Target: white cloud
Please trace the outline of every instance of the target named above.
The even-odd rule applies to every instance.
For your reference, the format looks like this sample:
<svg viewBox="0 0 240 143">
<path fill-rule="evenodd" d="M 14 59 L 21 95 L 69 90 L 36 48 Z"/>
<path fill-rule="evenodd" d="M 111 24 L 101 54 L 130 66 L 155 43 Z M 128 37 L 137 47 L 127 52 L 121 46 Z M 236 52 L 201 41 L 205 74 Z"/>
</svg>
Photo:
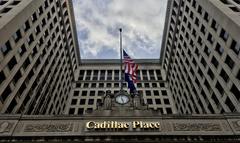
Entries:
<svg viewBox="0 0 240 143">
<path fill-rule="evenodd" d="M 164 25 L 166 6 L 167 0 L 73 0 L 74 4 L 74 9 L 76 18 L 76 22 L 79 36 L 80 53 L 82 58 L 103 58 L 98 55 L 105 55 L 103 48 L 107 47 L 113 49 L 107 51 L 113 51 L 112 54 L 114 54 L 104 58 L 114 57 L 118 57 L 117 52 L 119 55 L 119 45 L 118 28 L 121 26 L 123 29 L 123 46 L 129 54 L 134 58 L 159 58 L 162 35 Z M 81 31 L 84 31 L 84 35 L 81 35 Z"/>
</svg>

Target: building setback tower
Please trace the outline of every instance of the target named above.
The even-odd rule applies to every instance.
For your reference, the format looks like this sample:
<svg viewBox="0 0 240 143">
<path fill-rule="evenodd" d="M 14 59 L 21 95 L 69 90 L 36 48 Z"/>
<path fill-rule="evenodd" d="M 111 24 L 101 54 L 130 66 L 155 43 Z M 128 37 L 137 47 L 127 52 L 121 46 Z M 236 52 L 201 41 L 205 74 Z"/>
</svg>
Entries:
<svg viewBox="0 0 240 143">
<path fill-rule="evenodd" d="M 163 43 L 162 44 L 161 58 L 163 71 L 165 71 L 167 76 L 166 80 L 169 82 L 169 87 L 175 101 L 176 107 L 180 114 L 199 114 L 240 112 L 240 45 L 239 41 L 240 39 L 240 14 L 240 2 L 237 0 L 170 0 L 168 6 L 168 12 L 167 12 Z"/>
<path fill-rule="evenodd" d="M 71 83 L 74 78 L 74 71 L 77 67 L 80 59 L 79 54 L 75 25 L 72 5 L 72 1 L 54 0 L 4 0 L 0 2 L 0 43 L 1 47 L 0 54 L 0 112 L 4 113 L 43 114 L 60 114 L 63 112 L 68 95 L 71 88 Z"/>
</svg>

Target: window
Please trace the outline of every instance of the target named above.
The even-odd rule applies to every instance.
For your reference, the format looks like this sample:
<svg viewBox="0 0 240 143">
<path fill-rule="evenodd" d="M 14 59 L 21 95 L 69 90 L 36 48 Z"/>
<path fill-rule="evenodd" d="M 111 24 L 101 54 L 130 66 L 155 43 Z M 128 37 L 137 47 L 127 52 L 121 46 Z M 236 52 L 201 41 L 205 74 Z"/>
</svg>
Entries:
<svg viewBox="0 0 240 143">
<path fill-rule="evenodd" d="M 15 32 L 13 36 L 13 37 L 16 43 L 17 42 L 22 38 L 22 36 L 20 30 L 17 30 L 16 34 Z"/>
<path fill-rule="evenodd" d="M 229 77 L 226 72 L 222 69 L 220 73 L 220 75 L 226 83 L 227 81 L 228 83 Z"/>
<path fill-rule="evenodd" d="M 155 103 L 157 104 L 161 104 L 161 100 L 159 99 L 155 99 Z"/>
<path fill-rule="evenodd" d="M 162 90 L 161 93 L 163 96 L 167 96 L 167 91 L 166 90 Z"/>
<path fill-rule="evenodd" d="M 152 83 L 152 87 L 155 87 L 153 88 L 157 87 L 157 83 Z"/>
<path fill-rule="evenodd" d="M 207 73 L 212 80 L 214 79 L 214 74 L 210 68 L 209 69 Z"/>
<path fill-rule="evenodd" d="M 222 28 L 220 35 L 220 36 L 224 41 L 228 41 L 227 40 L 229 36 L 229 34 L 223 29 Z"/>
<path fill-rule="evenodd" d="M 238 88 L 233 84 L 230 91 L 231 91 L 237 100 L 239 100 L 240 99 L 239 94 L 240 96 L 240 92 Z"/>
<path fill-rule="evenodd" d="M 37 36 L 41 31 L 39 26 L 38 25 L 35 29 L 35 32 Z"/>
<path fill-rule="evenodd" d="M 0 85 L 6 78 L 6 77 L 4 73 L 2 72 L 4 71 L 0 71 Z"/>
<path fill-rule="evenodd" d="M 76 105 L 77 103 L 77 99 L 72 99 L 71 105 Z"/>
<path fill-rule="evenodd" d="M 12 92 L 9 86 L 9 84 L 4 91 L 1 96 L 4 103 L 4 101 L 5 101 L 8 96 L 9 98 L 9 96 L 11 93 Z"/>
<path fill-rule="evenodd" d="M 239 69 L 237 76 L 236 76 L 239 81 L 240 79 L 240 71 Z"/>
<path fill-rule="evenodd" d="M 76 83 L 76 87 L 78 88 L 81 87 L 81 83 Z"/>
<path fill-rule="evenodd" d="M 217 23 L 213 18 L 211 26 L 216 32 L 217 30 L 219 25 Z"/>
<path fill-rule="evenodd" d="M 84 108 L 79 108 L 78 111 L 78 115 L 82 115 L 84 111 Z"/>
<path fill-rule="evenodd" d="M 151 96 L 151 91 L 147 90 L 146 92 L 145 90 L 146 96 Z"/>
<path fill-rule="evenodd" d="M 209 43 L 213 44 L 215 40 L 212 35 L 212 34 L 209 33 L 208 36 L 207 41 L 208 39 Z"/>
<path fill-rule="evenodd" d="M 95 96 L 95 91 L 90 91 L 90 96 Z"/>
<path fill-rule="evenodd" d="M 211 62 L 215 67 L 216 68 L 217 68 L 219 63 L 218 63 L 217 59 L 213 56 Z"/>
<path fill-rule="evenodd" d="M 21 57 L 26 51 L 27 51 L 24 43 L 19 49 L 18 51 Z"/>
<path fill-rule="evenodd" d="M 98 92 L 98 96 L 103 96 L 105 92 L 101 90 L 99 91 Z"/>
<path fill-rule="evenodd" d="M 149 83 L 144 83 L 144 85 L 147 89 L 148 88 L 150 87 Z"/>
<path fill-rule="evenodd" d="M 82 91 L 82 96 L 87 96 L 87 91 Z"/>
<path fill-rule="evenodd" d="M 172 109 L 170 108 L 166 108 L 167 115 L 168 114 L 172 114 Z"/>
<path fill-rule="evenodd" d="M 99 83 L 99 87 L 102 88 L 104 87 L 104 83 Z"/>
<path fill-rule="evenodd" d="M 1 50 L 3 54 L 3 55 L 7 55 L 9 51 L 13 50 L 12 49 L 9 41 L 7 41 L 2 47 L 1 45 Z"/>
<path fill-rule="evenodd" d="M 160 87 L 165 87 L 165 84 L 164 83 L 160 83 Z"/>
<path fill-rule="evenodd" d="M 209 48 L 206 46 L 205 45 L 204 51 L 207 56 L 209 56 L 211 52 L 210 48 Z"/>
<path fill-rule="evenodd" d="M 91 108 L 87 108 L 86 113 L 92 113 L 93 109 Z"/>
<path fill-rule="evenodd" d="M 15 75 L 13 78 L 13 81 L 16 85 L 17 83 L 22 76 L 21 71 L 20 73 L 20 69 Z"/>
<path fill-rule="evenodd" d="M 210 20 L 208 13 L 206 11 L 204 15 L 204 21 L 205 19 L 208 23 L 209 22 L 209 18 Z"/>
<path fill-rule="evenodd" d="M 206 30 L 206 29 L 204 25 L 202 25 L 200 31 L 201 29 L 201 31 L 205 36 Z"/>
<path fill-rule="evenodd" d="M 215 87 L 216 87 L 219 92 L 219 93 L 223 95 L 224 94 L 224 90 L 220 84 L 221 83 L 217 82 Z"/>
<path fill-rule="evenodd" d="M 89 84 L 90 83 L 84 83 L 83 87 L 86 88 L 88 88 Z"/>
<path fill-rule="evenodd" d="M 30 26 L 29 21 L 26 21 L 24 25 L 23 24 L 23 28 L 25 32 L 29 29 L 30 29 Z"/>
<path fill-rule="evenodd" d="M 11 71 L 17 63 L 15 56 L 14 55 L 10 61 L 9 60 L 8 67 Z"/>
<path fill-rule="evenodd" d="M 37 16 L 36 13 L 33 13 L 33 15 L 31 17 L 33 23 L 37 20 Z"/>
<path fill-rule="evenodd" d="M 29 45 L 31 45 L 31 44 L 34 40 L 32 33 L 27 40 Z"/>
<path fill-rule="evenodd" d="M 1 0 L 0 3 L 0 5 L 3 5 L 8 2 L 6 1 Z"/>
<path fill-rule="evenodd" d="M 155 96 L 159 96 L 159 91 L 155 90 L 153 91 L 154 95 Z"/>
<path fill-rule="evenodd" d="M 24 70 L 25 69 L 30 65 L 30 61 L 28 57 L 24 62 L 23 65 Z"/>
<path fill-rule="evenodd" d="M 89 99 L 88 101 L 88 105 L 93 105 L 94 103 L 94 99 Z"/>
<path fill-rule="evenodd" d="M 169 100 L 168 99 L 164 99 L 164 104 L 170 104 Z"/>
<path fill-rule="evenodd" d="M 75 108 L 70 108 L 69 110 L 69 114 L 74 114 L 75 110 Z"/>
<path fill-rule="evenodd" d="M 222 47 L 221 46 L 218 42 L 215 49 L 219 54 L 220 55 L 222 55 L 224 51 L 224 48 Z"/>
<path fill-rule="evenodd" d="M 11 102 L 7 109 L 8 113 L 11 113 L 14 108 L 17 104 L 15 97 Z"/>
<path fill-rule="evenodd" d="M 230 57 L 230 56 L 227 55 L 225 62 L 229 67 L 229 68 L 233 69 L 235 63 L 234 62 Z"/>
<path fill-rule="evenodd" d="M 79 95 L 79 91 L 74 91 L 73 97 L 74 96 L 78 96 Z"/>
<path fill-rule="evenodd" d="M 232 102 L 229 98 L 230 97 L 227 97 L 225 103 L 227 105 L 231 111 L 232 113 L 235 109 L 235 108 Z"/>
<path fill-rule="evenodd" d="M 110 88 L 111 87 L 111 83 L 107 83 L 107 87 Z"/>
<path fill-rule="evenodd" d="M 82 105 L 84 105 L 86 103 L 86 99 L 81 99 L 79 104 Z"/>
<path fill-rule="evenodd" d="M 238 55 L 240 51 L 240 43 L 238 41 L 238 43 L 234 40 L 233 40 L 230 48 Z"/>
<path fill-rule="evenodd" d="M 147 99 L 147 104 L 153 104 L 153 103 L 152 99 Z"/>
</svg>

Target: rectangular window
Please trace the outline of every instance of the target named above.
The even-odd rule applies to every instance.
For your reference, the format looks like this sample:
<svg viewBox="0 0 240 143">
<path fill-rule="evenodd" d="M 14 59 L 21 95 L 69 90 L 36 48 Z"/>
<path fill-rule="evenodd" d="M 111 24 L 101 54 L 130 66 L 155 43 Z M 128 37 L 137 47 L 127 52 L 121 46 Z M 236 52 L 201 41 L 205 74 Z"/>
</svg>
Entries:
<svg viewBox="0 0 240 143">
<path fill-rule="evenodd" d="M 12 48 L 9 41 L 7 41 L 2 47 L 1 45 L 1 50 L 3 54 L 3 55 L 7 55 L 10 50 L 11 52 Z"/>
<path fill-rule="evenodd" d="M 235 63 L 234 62 L 230 57 L 230 56 L 227 55 L 225 62 L 229 67 L 231 69 L 233 69 Z"/>
<path fill-rule="evenodd" d="M 33 15 L 31 17 L 33 23 L 37 20 L 37 16 L 36 13 L 33 13 Z"/>
<path fill-rule="evenodd" d="M 94 99 L 89 99 L 88 101 L 88 105 L 93 105 L 94 103 Z"/>
<path fill-rule="evenodd" d="M 157 104 L 161 104 L 161 100 L 159 99 L 155 99 L 155 103 Z"/>
<path fill-rule="evenodd" d="M 222 69 L 220 73 L 220 75 L 225 82 L 228 82 L 229 78 L 228 74 Z"/>
<path fill-rule="evenodd" d="M 24 43 L 19 49 L 18 51 L 21 57 L 26 51 L 27 51 Z"/>
<path fill-rule="evenodd" d="M 216 68 L 217 68 L 219 63 L 215 57 L 213 55 L 211 62 L 215 67 Z"/>
<path fill-rule="evenodd" d="M 239 94 L 240 96 L 240 90 L 233 84 L 231 88 L 231 90 L 230 90 L 237 100 L 239 100 L 240 99 Z"/>
<path fill-rule="evenodd" d="M 224 41 L 228 41 L 227 40 L 229 36 L 229 34 L 223 29 L 222 28 L 220 35 L 220 36 Z"/>
<path fill-rule="evenodd" d="M 230 48 L 238 55 L 240 52 L 240 42 L 235 42 L 237 41 L 233 40 Z"/>
<path fill-rule="evenodd" d="M 17 63 L 15 56 L 14 55 L 10 61 L 9 60 L 8 66 L 9 70 L 12 70 Z"/>
<path fill-rule="evenodd" d="M 220 94 L 223 95 L 224 94 L 224 90 L 219 82 L 217 82 L 215 87 L 216 87 Z"/>
<path fill-rule="evenodd" d="M 22 38 L 22 36 L 20 30 L 16 30 L 18 31 L 14 33 L 13 37 L 16 43 L 17 42 Z"/>
<path fill-rule="evenodd" d="M 152 99 L 147 99 L 147 104 L 153 104 L 153 103 Z"/>
<path fill-rule="evenodd" d="M 224 49 L 218 42 L 215 49 L 219 54 L 220 55 L 222 55 L 224 51 Z"/>
<path fill-rule="evenodd" d="M 76 105 L 77 103 L 77 99 L 72 99 L 71 105 Z"/>
<path fill-rule="evenodd" d="M 211 26 L 216 32 L 219 26 L 215 20 L 213 18 Z"/>
</svg>

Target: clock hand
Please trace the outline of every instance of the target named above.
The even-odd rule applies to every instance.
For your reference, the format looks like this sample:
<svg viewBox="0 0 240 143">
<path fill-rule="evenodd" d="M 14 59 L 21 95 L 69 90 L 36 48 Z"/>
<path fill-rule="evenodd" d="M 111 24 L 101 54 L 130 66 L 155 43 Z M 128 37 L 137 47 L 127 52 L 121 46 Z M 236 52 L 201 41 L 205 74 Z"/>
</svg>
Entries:
<svg viewBox="0 0 240 143">
<path fill-rule="evenodd" d="M 124 101 L 121 95 L 122 104 L 123 102 L 124 104 Z"/>
</svg>

